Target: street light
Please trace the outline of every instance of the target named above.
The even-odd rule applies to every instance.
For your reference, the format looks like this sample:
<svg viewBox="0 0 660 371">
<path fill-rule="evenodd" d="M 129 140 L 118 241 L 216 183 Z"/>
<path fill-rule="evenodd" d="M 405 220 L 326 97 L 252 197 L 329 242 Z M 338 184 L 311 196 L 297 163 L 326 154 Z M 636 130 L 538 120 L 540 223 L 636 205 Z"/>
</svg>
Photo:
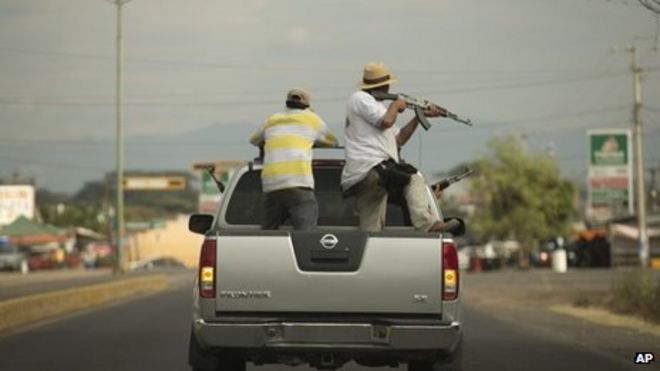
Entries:
<svg viewBox="0 0 660 371">
<path fill-rule="evenodd" d="M 123 182 L 123 81 L 122 69 L 123 59 L 122 19 L 122 6 L 132 0 L 106 0 L 117 6 L 116 50 L 116 147 L 116 246 L 116 261 L 114 269 L 116 273 L 123 273 L 122 254 L 124 231 L 124 205 Z"/>
</svg>

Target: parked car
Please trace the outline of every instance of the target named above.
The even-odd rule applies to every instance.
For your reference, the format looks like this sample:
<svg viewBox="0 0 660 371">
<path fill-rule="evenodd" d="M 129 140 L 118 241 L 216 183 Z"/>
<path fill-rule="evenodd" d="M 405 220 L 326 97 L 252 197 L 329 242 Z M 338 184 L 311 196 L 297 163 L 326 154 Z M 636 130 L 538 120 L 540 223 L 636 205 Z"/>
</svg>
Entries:
<svg viewBox="0 0 660 371">
<path fill-rule="evenodd" d="M 54 256 L 53 252 L 49 251 L 44 252 L 31 252 L 28 256 L 28 263 L 31 270 L 38 270 L 51 269 L 58 268 L 58 264 Z"/>
<path fill-rule="evenodd" d="M 0 270 L 7 270 L 16 271 L 20 272 L 24 274 L 28 273 L 30 269 L 28 262 L 28 258 L 27 254 L 19 250 L 18 247 L 12 246 L 5 246 L 0 249 Z"/>
<path fill-rule="evenodd" d="M 184 263 L 172 257 L 162 256 L 164 257 L 158 257 L 145 259 L 140 261 L 131 262 L 129 270 L 145 271 L 162 270 L 176 270 L 187 269 Z"/>
</svg>

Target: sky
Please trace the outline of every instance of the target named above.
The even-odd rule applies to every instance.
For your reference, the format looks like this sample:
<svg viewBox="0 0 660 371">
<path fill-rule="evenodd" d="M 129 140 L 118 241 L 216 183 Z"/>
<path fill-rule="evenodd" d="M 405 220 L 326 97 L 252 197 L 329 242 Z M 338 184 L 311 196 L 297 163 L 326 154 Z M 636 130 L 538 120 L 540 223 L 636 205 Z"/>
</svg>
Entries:
<svg viewBox="0 0 660 371">
<path fill-rule="evenodd" d="M 473 120 L 473 128 L 447 120 L 434 120 L 430 131 L 419 130 L 403 149 L 403 157 L 431 175 L 486 153 L 486 144 L 492 136 L 522 135 L 530 151 L 551 151 L 565 176 L 582 183 L 587 169 L 587 129 L 632 127 L 632 79 L 627 45 L 636 44 L 640 66 L 644 69 L 643 90 L 646 166 L 660 166 L 660 59 L 657 17 L 633 0 L 515 0 L 299 1 L 133 0 L 122 6 L 124 39 L 124 94 L 125 169 L 130 170 L 189 170 L 196 161 L 254 158 L 256 150 L 248 144 L 249 135 L 271 114 L 282 109 L 287 89 L 299 85 L 312 93 L 312 105 L 342 141 L 346 101 L 361 78 L 364 63 L 383 60 L 400 80 L 391 90 L 421 96 Z M 116 168 L 115 76 L 116 6 L 105 0 L 0 0 L 0 179 L 16 174 L 35 178 L 38 186 L 61 192 L 70 192 Z M 398 120 L 401 125 L 413 116 L 408 111 Z"/>
</svg>

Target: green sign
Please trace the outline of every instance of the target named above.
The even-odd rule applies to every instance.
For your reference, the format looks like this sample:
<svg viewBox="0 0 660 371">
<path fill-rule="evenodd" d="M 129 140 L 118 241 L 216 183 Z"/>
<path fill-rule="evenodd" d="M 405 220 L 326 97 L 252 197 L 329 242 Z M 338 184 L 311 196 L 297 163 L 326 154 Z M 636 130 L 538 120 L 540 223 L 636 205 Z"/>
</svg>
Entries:
<svg viewBox="0 0 660 371">
<path fill-rule="evenodd" d="M 589 163 L 588 192 L 589 198 L 586 215 L 590 218 L 605 220 L 624 215 L 629 215 L 633 213 L 632 204 L 631 158 L 630 131 L 619 129 L 600 129 L 588 131 L 589 149 Z"/>
<path fill-rule="evenodd" d="M 620 200 L 627 201 L 629 197 L 629 189 L 603 188 L 598 189 L 591 189 L 591 199 L 593 204 L 607 204 L 615 200 Z"/>
<path fill-rule="evenodd" d="M 591 157 L 590 161 L 592 166 L 625 166 L 629 164 L 628 153 L 628 135 L 625 133 L 613 133 L 609 134 L 592 134 L 590 137 L 590 151 Z"/>
<path fill-rule="evenodd" d="M 219 193 L 219 191 L 214 179 L 213 179 L 207 171 L 202 171 L 201 174 L 201 186 L 202 194 L 210 195 L 214 195 Z"/>
</svg>

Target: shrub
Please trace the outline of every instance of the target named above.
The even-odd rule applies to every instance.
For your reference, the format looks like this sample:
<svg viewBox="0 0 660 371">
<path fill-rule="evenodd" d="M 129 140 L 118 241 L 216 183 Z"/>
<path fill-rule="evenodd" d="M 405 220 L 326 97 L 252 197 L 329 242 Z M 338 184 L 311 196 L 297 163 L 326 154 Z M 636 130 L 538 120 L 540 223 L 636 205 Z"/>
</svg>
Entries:
<svg viewBox="0 0 660 371">
<path fill-rule="evenodd" d="M 641 315 L 644 319 L 660 323 L 660 279 L 655 282 L 651 274 L 646 270 L 638 269 L 625 272 L 614 281 L 612 288 L 612 295 L 611 307 L 616 312 L 626 314 L 636 314 Z"/>
</svg>

